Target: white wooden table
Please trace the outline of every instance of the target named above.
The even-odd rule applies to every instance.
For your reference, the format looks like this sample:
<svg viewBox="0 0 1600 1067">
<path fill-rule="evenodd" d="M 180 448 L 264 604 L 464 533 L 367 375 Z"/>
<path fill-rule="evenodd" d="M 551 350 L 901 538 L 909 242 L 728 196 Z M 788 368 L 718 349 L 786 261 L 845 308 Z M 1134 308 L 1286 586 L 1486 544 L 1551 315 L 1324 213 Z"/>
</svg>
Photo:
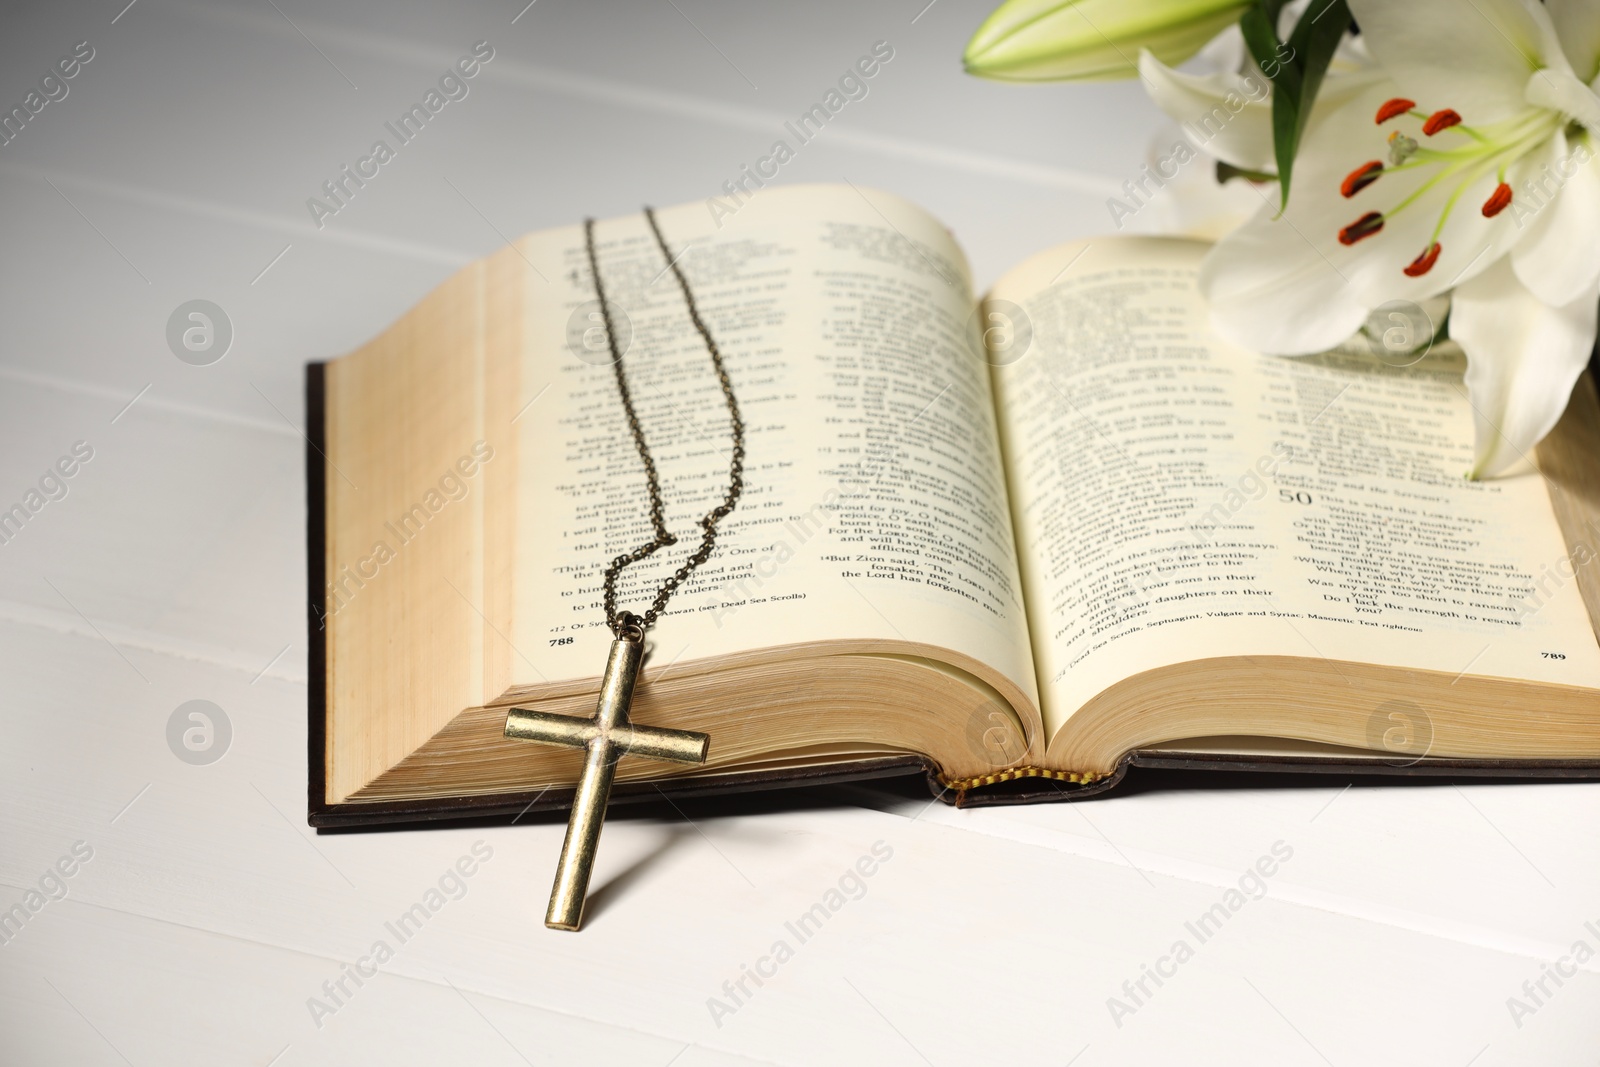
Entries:
<svg viewBox="0 0 1600 1067">
<path fill-rule="evenodd" d="M 575 938 L 540 926 L 561 823 L 317 837 L 306 825 L 302 365 L 363 343 L 454 270 L 523 231 L 713 195 L 880 39 L 895 58 L 781 177 L 880 186 L 920 202 L 953 227 L 983 285 L 1029 251 L 1110 227 L 1104 201 L 1135 173 L 1161 120 L 1135 85 L 1010 87 L 965 78 L 958 57 L 984 3 L 778 5 L 682 0 L 588 7 L 556 0 L 386 5 L 375 2 L 99 0 L 6 7 L 0 17 L 0 107 L 11 109 L 81 40 L 95 54 L 0 153 L 0 509 L 18 502 L 81 440 L 94 454 L 0 551 L 0 910 L 23 904 L 0 946 L 0 1063 L 35 1064 L 882 1063 L 1575 1064 L 1600 1056 L 1600 966 L 1593 960 L 1534 1002 L 1523 988 L 1581 942 L 1600 948 L 1600 786 L 1586 784 L 1164 789 L 1088 804 L 956 812 L 891 787 L 838 789 L 800 801 L 615 817 L 604 838 L 591 923 Z M 479 39 L 495 50 L 481 74 L 320 230 L 304 206 Z M 167 318 L 191 298 L 223 307 L 235 333 L 226 357 L 207 367 L 180 362 L 166 344 Z M 232 725 L 224 757 L 207 765 L 181 761 L 168 744 L 168 719 L 189 700 L 213 701 Z M 803 945 L 787 929 L 879 841 L 893 856 Z M 1280 842 L 1293 856 L 1203 944 L 1188 928 Z M 429 899 L 444 901 L 402 944 L 385 925 Z M 794 956 L 761 962 L 783 938 Z"/>
</svg>

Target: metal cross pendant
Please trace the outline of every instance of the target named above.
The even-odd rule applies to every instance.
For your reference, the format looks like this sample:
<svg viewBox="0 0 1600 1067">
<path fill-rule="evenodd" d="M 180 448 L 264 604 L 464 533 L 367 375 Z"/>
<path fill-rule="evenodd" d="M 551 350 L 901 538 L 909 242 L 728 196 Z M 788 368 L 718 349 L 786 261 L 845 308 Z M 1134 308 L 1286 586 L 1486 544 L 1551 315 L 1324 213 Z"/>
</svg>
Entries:
<svg viewBox="0 0 1600 1067">
<path fill-rule="evenodd" d="M 504 733 L 507 738 L 586 749 L 587 755 L 575 796 L 545 921 L 547 928 L 576 931 L 580 927 L 586 894 L 617 763 L 623 754 L 688 763 L 703 763 L 707 756 L 709 737 L 703 733 L 665 729 L 629 724 L 628 712 L 643 657 L 644 643 L 641 634 L 638 640 L 618 637 L 611 646 L 594 718 L 587 719 L 520 708 L 509 709 Z"/>
</svg>

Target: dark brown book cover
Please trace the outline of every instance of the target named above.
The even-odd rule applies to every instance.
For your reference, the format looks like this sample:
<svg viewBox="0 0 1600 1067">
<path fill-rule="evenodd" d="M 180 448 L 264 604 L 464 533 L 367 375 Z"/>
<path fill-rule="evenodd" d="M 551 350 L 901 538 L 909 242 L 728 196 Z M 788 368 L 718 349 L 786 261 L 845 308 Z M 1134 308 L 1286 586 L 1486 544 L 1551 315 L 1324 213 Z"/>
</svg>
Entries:
<svg viewBox="0 0 1600 1067">
<path fill-rule="evenodd" d="M 932 795 L 954 806 L 985 806 L 1085 799 L 1107 793 L 1125 780 L 1130 769 L 1295 774 L 1349 777 L 1392 776 L 1534 779 L 1600 779 L 1600 760 L 1409 758 L 1314 756 L 1265 757 L 1219 753 L 1199 755 L 1150 749 L 1128 752 L 1111 774 L 1085 785 L 1039 777 L 997 775 L 994 783 L 956 791 L 944 785 L 932 760 L 915 754 L 850 760 L 801 768 L 699 775 L 652 782 L 618 782 L 612 793 L 612 802 L 621 803 L 824 786 L 911 775 L 924 776 Z M 467 818 L 501 818 L 570 807 L 574 788 L 402 801 L 331 804 L 326 801 L 325 744 L 327 655 L 322 619 L 326 586 L 324 533 L 326 488 L 324 363 L 311 363 L 306 369 L 306 432 L 308 627 L 308 824 L 323 830 L 430 824 Z"/>
</svg>

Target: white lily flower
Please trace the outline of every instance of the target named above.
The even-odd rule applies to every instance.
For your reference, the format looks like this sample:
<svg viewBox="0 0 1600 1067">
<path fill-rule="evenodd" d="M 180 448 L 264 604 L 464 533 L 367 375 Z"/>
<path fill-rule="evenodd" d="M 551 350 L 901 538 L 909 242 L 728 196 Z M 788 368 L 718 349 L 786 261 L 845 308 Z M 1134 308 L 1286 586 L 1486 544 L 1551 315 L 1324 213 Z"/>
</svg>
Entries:
<svg viewBox="0 0 1600 1067">
<path fill-rule="evenodd" d="M 1451 334 L 1468 356 L 1467 389 L 1477 414 L 1475 478 L 1501 472 L 1526 455 L 1557 421 L 1594 345 L 1600 289 L 1600 175 L 1593 132 L 1600 129 L 1600 13 L 1594 0 L 1348 0 L 1379 75 L 1327 112 L 1321 99 L 1296 161 L 1293 197 L 1280 219 L 1276 198 L 1213 249 L 1202 267 L 1201 282 L 1218 333 L 1248 347 L 1289 356 L 1323 351 L 1351 337 L 1374 309 L 1396 298 L 1421 303 L 1452 290 Z"/>
</svg>

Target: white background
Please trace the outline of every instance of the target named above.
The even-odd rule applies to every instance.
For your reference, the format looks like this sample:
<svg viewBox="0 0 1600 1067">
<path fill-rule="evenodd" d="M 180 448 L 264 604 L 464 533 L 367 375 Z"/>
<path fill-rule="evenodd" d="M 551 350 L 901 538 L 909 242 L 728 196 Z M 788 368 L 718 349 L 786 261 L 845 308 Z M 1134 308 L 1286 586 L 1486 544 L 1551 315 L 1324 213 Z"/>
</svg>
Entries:
<svg viewBox="0 0 1600 1067">
<path fill-rule="evenodd" d="M 626 815 L 607 826 L 588 927 L 576 937 L 540 925 L 563 824 L 551 819 L 492 827 L 318 837 L 306 827 L 302 367 L 364 343 L 458 267 L 528 230 L 712 196 L 880 38 L 895 58 L 782 173 L 782 181 L 848 180 L 906 195 L 951 225 L 983 286 L 1030 251 L 1110 229 L 1105 200 L 1135 173 L 1163 120 L 1134 85 L 1013 87 L 964 77 L 958 55 L 984 4 L 762 5 L 689 0 L 587 6 L 561 1 L 415 5 L 246 0 L 215 4 L 73 0 L 0 14 L 0 106 L 9 109 L 79 40 L 96 56 L 0 155 L 0 509 L 14 504 L 80 439 L 95 455 L 0 555 L 0 908 L 10 907 L 80 840 L 94 854 L 0 951 L 0 1061 L 7 1064 L 884 1063 L 1573 1064 L 1600 1055 L 1600 979 L 1592 962 L 1517 1026 L 1506 1001 L 1580 939 L 1600 949 L 1600 785 L 1353 786 L 1337 779 L 1272 790 L 1189 780 L 1087 804 L 956 812 L 892 785 Z M 480 38 L 496 49 L 485 72 L 323 229 L 314 228 L 304 204 Z M 454 899 L 319 1027 L 307 1002 L 360 955 L 480 839 L 494 851 Z M 706 1002 L 756 960 L 878 840 L 894 857 L 734 1013 L 714 1021 Z M 209 368 L 180 363 L 163 336 L 172 309 L 195 297 L 221 304 L 236 330 L 231 351 Z M 222 706 L 234 733 L 221 761 L 194 767 L 168 750 L 167 719 L 192 698 Z M 1281 840 L 1294 857 L 1204 945 L 1185 928 Z M 1197 951 L 1134 1012 L 1116 1020 L 1107 1003 L 1182 937 Z"/>
</svg>

